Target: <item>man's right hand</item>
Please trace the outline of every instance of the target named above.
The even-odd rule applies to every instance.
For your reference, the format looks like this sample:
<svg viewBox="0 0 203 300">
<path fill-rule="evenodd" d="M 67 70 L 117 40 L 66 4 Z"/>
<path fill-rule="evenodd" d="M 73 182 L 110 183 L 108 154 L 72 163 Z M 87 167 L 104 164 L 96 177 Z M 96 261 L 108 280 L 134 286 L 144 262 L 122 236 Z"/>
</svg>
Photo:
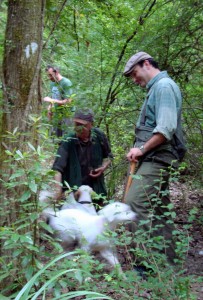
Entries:
<svg viewBox="0 0 203 300">
<path fill-rule="evenodd" d="M 55 177 L 54 175 L 55 182 L 56 180 L 55 187 L 55 197 L 56 201 L 58 201 L 62 199 L 62 185 L 61 187 L 62 181 L 62 174 L 60 172 L 56 172 Z"/>
</svg>

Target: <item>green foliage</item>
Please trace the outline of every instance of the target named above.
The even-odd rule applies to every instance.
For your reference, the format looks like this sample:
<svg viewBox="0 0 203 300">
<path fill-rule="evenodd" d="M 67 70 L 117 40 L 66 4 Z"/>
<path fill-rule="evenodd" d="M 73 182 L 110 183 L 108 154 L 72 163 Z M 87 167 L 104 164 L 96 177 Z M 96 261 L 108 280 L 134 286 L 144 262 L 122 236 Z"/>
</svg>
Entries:
<svg viewBox="0 0 203 300">
<path fill-rule="evenodd" d="M 43 51 L 43 66 L 51 62 L 61 66 L 63 75 L 69 77 L 74 84 L 76 96 L 75 105 L 80 107 L 89 105 L 96 113 L 96 124 L 106 131 L 110 139 L 115 157 L 115 167 L 123 165 L 123 169 L 119 171 L 115 185 L 111 184 L 110 191 L 116 190 L 117 184 L 125 173 L 123 161 L 126 152 L 133 144 L 133 131 L 144 96 L 142 91 L 122 76 L 124 66 L 128 58 L 137 51 L 141 50 L 148 51 L 160 64 L 161 69 L 167 69 L 171 75 L 181 87 L 184 99 L 183 104 L 184 126 L 188 147 L 187 159 L 190 165 L 190 172 L 197 174 L 202 170 L 202 157 L 201 153 L 202 143 L 202 114 L 201 99 L 202 33 L 202 2 L 194 0 L 186 1 L 120 1 L 88 1 L 84 2 L 71 0 L 61 9 L 60 18 L 57 18 L 62 5 L 62 0 L 58 3 L 48 1 L 44 34 L 45 41 L 50 36 Z M 53 20 L 57 20 L 53 32 Z M 45 85 L 44 92 L 48 90 Z"/>
<path fill-rule="evenodd" d="M 202 153 L 202 26 L 202 1 L 198 0 L 122 1 L 117 0 L 99 1 L 59 1 L 47 0 L 46 11 L 42 66 L 43 96 L 47 95 L 49 88 L 45 78 L 44 67 L 50 63 L 61 66 L 62 74 L 74 82 L 75 103 L 76 107 L 89 106 L 95 111 L 96 119 L 95 125 L 100 126 L 107 134 L 111 142 L 115 158 L 111 171 L 107 173 L 109 197 L 122 185 L 127 168 L 125 157 L 128 150 L 133 144 L 134 128 L 145 94 L 121 75 L 127 59 L 135 52 L 141 50 L 147 51 L 159 61 L 161 69 L 166 69 L 181 87 L 184 99 L 183 104 L 184 130 L 186 135 L 188 148 L 187 160 L 184 164 L 193 175 L 200 177 L 203 168 Z M 150 295 L 153 299 L 196 299 L 190 294 L 189 285 L 194 279 L 174 272 L 169 268 L 162 268 L 164 259 L 153 254 L 149 257 L 146 249 L 154 246 L 159 249 L 164 246 L 161 239 L 148 239 L 141 230 L 136 237 L 135 242 L 144 246 L 142 251 L 128 248 L 134 238 L 125 229 L 113 237 L 115 244 L 139 256 L 149 258 L 149 264 L 158 276 L 151 277 L 148 282 L 140 282 L 132 270 L 127 270 L 127 281 L 118 280 L 114 272 L 100 272 L 103 265 L 91 258 L 86 258 L 89 264 L 83 264 L 80 260 L 64 262 L 53 268 L 42 268 L 42 255 L 45 262 L 62 251 L 60 245 L 51 239 L 47 232 L 53 233 L 44 222 L 37 223 L 40 210 L 38 199 L 39 190 L 47 187 L 52 177 L 50 162 L 55 152 L 55 146 L 49 138 L 49 128 L 38 124 L 42 121 L 33 116 L 32 122 L 39 126 L 40 142 L 39 147 L 29 143 L 29 134 L 25 135 L 26 145 L 18 145 L 21 135 L 16 128 L 6 136 L 17 145 L 13 151 L 6 149 L 8 170 L 10 170 L 9 180 L 5 175 L 1 179 L 6 193 L 1 194 L 3 204 L 0 211 L 1 217 L 6 220 L 6 226 L 1 228 L 0 235 L 6 251 L 1 259 L 1 279 L 11 278 L 12 283 L 3 290 L 17 292 L 24 285 L 28 281 L 31 288 L 28 293 L 31 297 L 40 290 L 45 298 L 49 286 L 55 290 L 55 299 L 69 299 L 83 294 L 90 298 L 92 293 L 78 291 L 82 290 L 104 293 L 108 290 L 119 291 L 122 299 L 140 299 L 146 289 L 152 291 Z M 188 248 L 189 238 L 175 230 L 177 250 L 181 259 Z M 6 17 L 7 2 L 3 1 L 0 6 L 1 12 L 1 21 L 0 38 L 3 46 Z M 43 235 L 53 249 L 51 253 L 39 240 L 39 230 L 47 230 Z M 61 290 L 67 283 L 74 291 L 61 295 Z M 93 282 L 84 282 L 84 276 L 87 272 L 93 278 Z M 196 208 L 190 212 L 190 221 L 193 221 L 197 213 Z M 174 219 L 175 213 L 169 209 L 168 215 Z M 45 120 L 46 108 L 42 106 L 42 115 Z M 0 58 L 2 62 L 3 47 L 0 46 Z M 183 229 L 188 233 L 190 224 Z M 173 176 L 171 180 L 176 181 L 178 176 Z M 36 279 L 35 285 L 32 285 L 32 278 Z M 0 94 L 0 106 L 3 99 Z M 60 275 L 59 283 L 55 280 Z M 154 196 L 154 202 L 159 200 Z M 12 277 L 17 272 L 17 277 Z M 15 219 L 11 219 L 14 213 Z"/>
<path fill-rule="evenodd" d="M 0 6 L 1 17 L 0 20 L 1 29 L 0 33 L 1 31 L 0 38 L 0 62 L 2 63 L 3 54 L 4 48 L 3 50 L 4 42 L 4 36 L 3 31 L 5 30 L 6 26 L 6 18 L 7 6 L 5 2 L 6 1 L 1 1 Z"/>
<path fill-rule="evenodd" d="M 40 146 L 33 146 L 29 141 L 21 145 L 23 151 L 14 147 L 14 151 L 6 150 L 7 158 L 6 162 L 10 170 L 9 175 L 6 173 L 2 175 L 1 182 L 4 191 L 1 195 L 1 203 L 4 203 L 1 207 L 0 213 L 2 220 L 8 220 L 5 226 L 1 227 L 0 236 L 4 249 L 4 253 L 1 258 L 1 264 L 2 266 L 1 275 L 9 278 L 11 274 L 18 270 L 18 278 L 14 278 L 16 283 L 11 287 L 6 287 L 5 290 L 12 290 L 17 285 L 23 284 L 25 279 L 29 280 L 30 278 L 41 266 L 38 256 L 40 252 L 39 241 L 39 226 L 38 221 L 41 208 L 40 209 L 38 198 L 40 189 L 46 189 L 48 185 L 53 179 L 53 173 L 47 163 L 53 155 L 52 152 L 47 151 L 47 142 L 45 139 Z M 6 138 L 12 141 L 13 145 L 17 144 L 21 135 L 16 127 L 14 131 L 7 134 Z M 31 117 L 34 126 L 39 126 L 39 118 Z M 45 127 L 43 127 L 43 140 L 46 135 Z M 19 263 L 23 268 L 19 270 Z M 50 143 L 49 149 L 53 149 Z M 38 133 L 40 134 L 40 127 Z"/>
<path fill-rule="evenodd" d="M 63 254 L 60 244 L 50 236 L 54 233 L 47 224 L 39 220 L 40 208 L 38 200 L 39 189 L 46 188 L 52 177 L 46 164 L 52 154 L 48 151 L 51 147 L 48 138 L 37 148 L 27 142 L 27 151 L 17 149 L 13 152 L 7 151 L 8 156 L 13 172 L 8 181 L 4 181 L 5 187 L 8 191 L 14 188 L 19 192 L 21 186 L 25 187 L 21 195 L 16 192 L 15 199 L 5 199 L 5 209 L 2 209 L 1 214 L 9 214 L 9 206 L 14 210 L 12 206 L 18 204 L 18 218 L 0 230 L 0 236 L 6 250 L 11 258 L 8 262 L 6 253 L 1 259 L 2 264 L 1 279 L 10 277 L 18 270 L 17 277 L 13 278 L 10 284 L 3 289 L 2 293 L 10 292 L 11 299 L 37 299 L 38 297 L 56 299 L 72 299 L 78 296 L 84 296 L 88 299 L 113 299 L 119 295 L 123 300 L 138 299 L 145 295 L 147 289 L 152 299 L 162 299 L 167 295 L 167 299 L 184 299 L 188 297 L 195 299 L 191 293 L 189 283 L 193 281 L 192 277 L 183 277 L 181 269 L 176 271 L 167 263 L 165 256 L 156 251 L 164 250 L 167 245 L 160 236 L 152 238 L 140 228 L 135 235 L 129 232 L 126 227 L 122 226 L 115 232 L 107 232 L 106 237 L 111 238 L 112 243 L 124 252 L 128 264 L 125 273 L 127 280 L 118 274 L 116 270 L 106 270 L 106 265 L 94 257 L 80 250 Z M 188 237 L 183 233 L 175 230 L 174 235 L 177 239 L 177 250 L 179 257 L 177 261 L 177 266 L 181 266 L 188 248 Z M 146 266 L 153 271 L 149 276 L 147 281 L 142 281 L 133 270 L 134 256 L 143 258 Z M 169 205 L 167 217 L 175 218 L 172 205 Z M 8 136 L 14 140 L 18 136 L 18 131 L 16 130 Z M 151 195 L 155 205 L 159 200 L 159 196 Z M 191 211 L 192 217 L 197 211 Z M 31 159 L 35 164 L 30 164 Z"/>
<path fill-rule="evenodd" d="M 65 263 L 65 268 L 61 269 L 56 272 L 49 272 L 50 279 L 45 282 L 37 291 L 33 293 L 32 288 L 38 283 L 42 280 L 46 277 L 46 270 L 51 267 L 55 267 L 54 265 L 60 260 L 62 260 L 74 254 L 81 254 L 80 251 L 73 251 L 75 252 L 70 252 L 59 256 L 46 265 L 32 277 L 17 295 L 14 300 L 26 300 L 30 299 L 34 300 L 43 293 L 43 297 L 46 297 L 47 288 L 55 288 L 54 294 L 55 292 L 55 297 L 52 299 L 71 299 L 75 297 L 83 295 L 90 296 L 90 298 L 85 299 L 107 299 L 111 300 L 112 298 L 106 296 L 99 293 L 93 292 L 84 291 L 70 292 L 61 295 L 60 291 L 58 291 L 57 286 L 57 281 L 61 287 L 66 286 L 66 281 L 63 275 L 67 275 L 69 273 L 73 273 L 72 276 L 75 274 L 76 279 L 80 280 L 82 274 L 80 270 L 74 269 L 67 269 Z M 59 278 L 62 277 L 62 279 Z"/>
</svg>

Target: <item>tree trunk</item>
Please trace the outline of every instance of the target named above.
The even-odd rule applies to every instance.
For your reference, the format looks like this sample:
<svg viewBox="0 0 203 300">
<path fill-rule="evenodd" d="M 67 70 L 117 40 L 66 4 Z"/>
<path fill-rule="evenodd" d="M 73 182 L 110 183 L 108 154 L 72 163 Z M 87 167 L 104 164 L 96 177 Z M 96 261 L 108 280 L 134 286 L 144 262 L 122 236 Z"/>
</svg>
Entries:
<svg viewBox="0 0 203 300">
<path fill-rule="evenodd" d="M 0 140 L 0 169 L 4 182 L 8 179 L 12 172 L 9 163 L 5 161 L 6 155 L 5 150 L 14 151 L 14 149 L 21 149 L 22 152 L 24 147 L 24 141 L 27 139 L 33 145 L 37 146 L 38 140 L 36 129 L 30 126 L 29 115 L 35 115 L 39 113 L 41 101 L 41 86 L 40 71 L 41 63 L 42 43 L 43 25 L 45 4 L 45 0 L 37 0 L 33 1 L 27 0 L 18 0 L 20 1 L 9 0 L 8 5 L 7 24 L 5 38 L 3 66 L 3 110 Z M 1 226 L 9 226 L 15 221 L 19 204 L 15 197 L 15 201 L 10 203 L 9 213 L 1 217 Z M 0 204 L 6 210 L 5 199 L 13 199 L 12 194 L 12 190 L 8 191 L 2 186 L 0 186 L 1 191 Z M 15 132 L 17 127 L 18 137 L 14 144 L 12 139 L 5 135 L 9 132 Z M 25 137 L 24 133 L 28 133 L 30 137 Z M 16 192 L 16 187 L 13 192 Z"/>
<path fill-rule="evenodd" d="M 44 5 L 44 0 L 31 1 L 27 0 L 20 0 L 18 1 L 8 0 L 8 15 L 4 50 L 3 71 L 4 101 L 3 132 L 12 130 L 17 126 L 21 131 L 25 131 L 29 128 L 27 122 L 29 114 L 34 114 L 39 112 L 39 106 L 41 101 L 40 80 L 40 71 L 43 27 Z"/>
</svg>

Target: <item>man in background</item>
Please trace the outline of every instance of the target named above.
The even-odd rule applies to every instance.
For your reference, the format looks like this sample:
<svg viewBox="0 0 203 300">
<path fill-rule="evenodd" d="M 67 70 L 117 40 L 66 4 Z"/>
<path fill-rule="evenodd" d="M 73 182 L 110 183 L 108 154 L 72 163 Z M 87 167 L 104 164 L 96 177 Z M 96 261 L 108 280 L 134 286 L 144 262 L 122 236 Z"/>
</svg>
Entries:
<svg viewBox="0 0 203 300">
<path fill-rule="evenodd" d="M 127 155 L 127 159 L 132 163 L 137 163 L 136 177 L 133 179 L 132 184 L 126 197 L 126 201 L 137 214 L 137 224 L 132 224 L 131 229 L 134 232 L 142 227 L 147 234 L 148 240 L 152 237 L 160 241 L 159 249 L 166 254 L 168 260 L 172 265 L 176 256 L 175 249 L 175 245 L 172 233 L 174 229 L 173 222 L 171 216 L 169 193 L 169 180 L 171 167 L 177 167 L 179 160 L 183 157 L 185 150 L 181 125 L 181 117 L 182 99 L 180 90 L 176 83 L 169 77 L 166 71 L 160 71 L 158 64 L 148 53 L 142 52 L 138 52 L 129 59 L 124 70 L 124 76 L 131 78 L 135 84 L 147 89 L 147 95 L 143 104 L 136 126 L 136 141 L 134 146 Z M 145 260 L 139 259 L 137 263 L 138 271 Z M 148 251 L 153 253 L 152 248 Z"/>
<path fill-rule="evenodd" d="M 50 85 L 51 93 L 51 97 L 47 96 L 43 99 L 45 103 L 46 102 L 50 103 L 48 107 L 48 119 L 52 122 L 54 129 L 55 134 L 58 138 L 62 137 L 64 133 L 71 124 L 71 118 L 70 120 L 71 113 L 71 109 L 69 104 L 71 103 L 72 99 L 70 98 L 72 93 L 72 83 L 69 79 L 62 76 L 58 67 L 55 67 L 49 64 L 46 69 L 47 74 L 51 82 Z"/>
</svg>

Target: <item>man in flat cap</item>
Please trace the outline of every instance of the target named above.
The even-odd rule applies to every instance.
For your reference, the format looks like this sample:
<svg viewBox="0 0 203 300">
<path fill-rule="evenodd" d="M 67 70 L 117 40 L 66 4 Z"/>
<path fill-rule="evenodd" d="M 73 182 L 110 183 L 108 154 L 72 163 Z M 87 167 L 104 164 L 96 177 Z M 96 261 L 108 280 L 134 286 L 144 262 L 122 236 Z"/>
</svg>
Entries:
<svg viewBox="0 0 203 300">
<path fill-rule="evenodd" d="M 94 116 L 92 110 L 88 108 L 76 110 L 73 121 L 75 128 L 75 132 L 67 136 L 61 144 L 58 150 L 52 169 L 56 171 L 55 180 L 58 182 L 63 184 L 63 188 L 58 184 L 56 194 L 57 199 L 62 199 L 63 192 L 67 189 L 66 185 L 63 183 L 66 181 L 72 189 L 74 186 L 89 185 L 98 194 L 106 197 L 106 189 L 104 179 L 104 172 L 111 163 L 112 156 L 110 146 L 106 135 L 99 129 L 93 127 Z M 97 201 L 98 204 L 102 204 L 102 201 Z"/>
<path fill-rule="evenodd" d="M 161 240 L 162 250 L 166 255 L 169 262 L 173 263 L 176 256 L 175 251 L 175 246 L 172 232 L 174 228 L 172 220 L 170 218 L 169 179 L 171 166 L 178 167 L 178 161 L 184 157 L 185 149 L 181 125 L 181 114 L 182 100 L 181 93 L 177 85 L 168 75 L 166 71 L 160 71 L 158 64 L 147 52 L 138 52 L 130 58 L 126 64 L 124 71 L 124 75 L 131 78 L 135 84 L 147 89 L 147 95 L 142 107 L 136 126 L 136 141 L 134 147 L 130 149 L 127 158 L 130 162 L 136 162 L 138 167 L 136 173 L 137 176 L 133 179 L 132 184 L 126 197 L 126 201 L 138 215 L 138 225 L 132 224 L 131 229 L 133 232 L 142 226 L 147 233 L 149 237 L 161 236 Z"/>
</svg>

